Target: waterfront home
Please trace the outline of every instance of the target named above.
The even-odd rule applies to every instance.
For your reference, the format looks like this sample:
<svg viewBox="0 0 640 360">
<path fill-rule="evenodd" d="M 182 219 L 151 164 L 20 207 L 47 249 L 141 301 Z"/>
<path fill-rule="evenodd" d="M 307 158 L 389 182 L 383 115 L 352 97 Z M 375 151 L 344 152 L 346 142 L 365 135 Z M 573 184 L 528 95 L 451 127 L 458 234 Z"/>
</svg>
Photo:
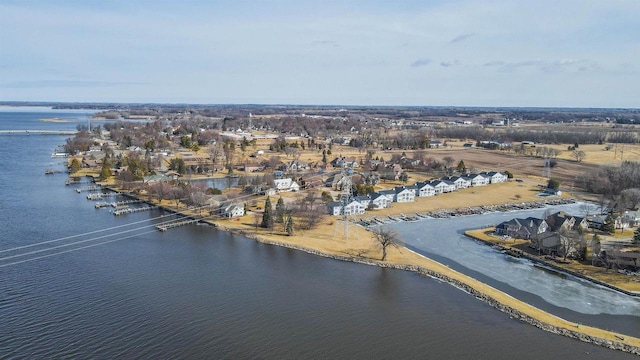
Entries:
<svg viewBox="0 0 640 360">
<path fill-rule="evenodd" d="M 547 224 L 550 231 L 559 231 L 563 229 L 568 230 L 578 231 L 578 229 L 586 230 L 588 227 L 588 223 L 585 218 L 579 217 L 575 217 L 563 211 L 561 211 L 550 215 L 545 218 Z"/>
<path fill-rule="evenodd" d="M 354 199 L 362 204 L 365 208 L 365 209 L 368 208 L 372 200 L 370 194 L 366 194 L 368 195 L 356 196 L 355 195 Z"/>
<path fill-rule="evenodd" d="M 416 189 L 416 195 L 420 197 L 424 197 L 433 196 L 437 193 L 434 187 L 431 183 L 427 182 L 419 182 L 414 185 Z"/>
<path fill-rule="evenodd" d="M 479 174 L 490 179 L 489 180 L 490 184 L 506 182 L 508 180 L 508 176 L 506 174 L 499 172 L 495 171 L 491 171 L 489 172 L 482 172 Z"/>
<path fill-rule="evenodd" d="M 403 186 L 401 187 L 396 187 L 392 190 L 394 190 L 394 202 L 402 203 L 407 202 L 411 202 L 415 201 L 415 194 L 414 190 Z"/>
<path fill-rule="evenodd" d="M 390 202 L 394 202 L 395 200 L 395 190 L 393 189 L 388 189 L 386 190 L 381 190 L 377 192 L 380 195 L 385 196 L 388 200 Z"/>
<path fill-rule="evenodd" d="M 541 254 L 555 255 L 559 254 L 563 246 L 560 234 L 556 232 L 547 231 L 531 238 L 531 246 L 537 250 Z"/>
<path fill-rule="evenodd" d="M 469 179 L 465 179 L 464 177 L 451 176 L 449 177 L 443 177 L 442 180 L 446 182 L 453 183 L 456 189 L 462 189 L 466 188 L 471 187 L 472 183 Z"/>
<path fill-rule="evenodd" d="M 531 217 L 529 217 L 524 219 L 516 218 L 504 222 L 496 226 L 495 231 L 496 235 L 503 235 L 523 239 L 530 239 L 544 233 L 548 230 L 548 226 L 545 220 Z"/>
<path fill-rule="evenodd" d="M 242 203 L 234 203 L 236 204 L 231 204 L 221 209 L 221 215 L 228 218 L 237 217 L 239 217 L 245 215 L 245 211 L 244 206 Z"/>
<path fill-rule="evenodd" d="M 486 177 L 479 174 L 470 174 L 466 175 L 461 176 L 470 181 L 471 181 L 472 186 L 482 186 L 487 185 L 490 183 L 490 179 Z"/>
<path fill-rule="evenodd" d="M 341 202 L 337 202 L 333 201 L 335 202 L 330 202 L 326 205 L 328 205 L 328 210 L 330 215 L 336 216 L 341 215 L 342 211 L 342 204 Z"/>
<path fill-rule="evenodd" d="M 365 213 L 366 207 L 361 203 L 353 198 L 347 205 L 343 206 L 342 202 L 330 202 L 328 205 L 329 209 L 329 213 L 334 216 L 345 215 L 357 215 Z"/>
<path fill-rule="evenodd" d="M 439 180 L 435 180 L 430 182 L 430 184 L 434 187 L 435 191 L 436 194 L 440 194 L 445 193 L 452 192 L 456 190 L 456 186 L 452 183 L 447 181 Z"/>
<path fill-rule="evenodd" d="M 371 194 L 371 202 L 368 207 L 368 208 L 377 209 L 382 209 L 387 208 L 391 205 L 392 201 L 393 200 L 390 200 L 388 196 L 377 193 L 373 193 L 375 194 Z"/>
</svg>

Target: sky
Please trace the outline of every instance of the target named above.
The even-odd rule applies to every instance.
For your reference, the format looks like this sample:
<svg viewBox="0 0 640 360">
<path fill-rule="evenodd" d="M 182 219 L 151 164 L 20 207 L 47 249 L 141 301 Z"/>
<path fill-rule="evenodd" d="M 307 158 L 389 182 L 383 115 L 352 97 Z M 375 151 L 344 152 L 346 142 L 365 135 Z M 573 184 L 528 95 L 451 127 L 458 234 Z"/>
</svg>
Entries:
<svg viewBox="0 0 640 360">
<path fill-rule="evenodd" d="M 634 0 L 457 0 L 441 1 L 419 0 L 371 1 L 241 0 L 153 0 L 60 0 L 54 1 L 0 0 L 0 101 L 111 102 L 142 103 L 370 105 L 529 107 L 640 107 L 640 1 Z"/>
</svg>

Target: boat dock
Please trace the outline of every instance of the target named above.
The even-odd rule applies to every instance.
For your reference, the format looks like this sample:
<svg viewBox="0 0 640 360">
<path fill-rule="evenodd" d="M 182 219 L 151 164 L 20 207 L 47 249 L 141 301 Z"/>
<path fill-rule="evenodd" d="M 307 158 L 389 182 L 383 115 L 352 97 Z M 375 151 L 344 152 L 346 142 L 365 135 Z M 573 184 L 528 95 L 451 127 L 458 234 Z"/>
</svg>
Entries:
<svg viewBox="0 0 640 360">
<path fill-rule="evenodd" d="M 85 188 L 77 188 L 74 190 L 78 193 L 80 193 L 84 191 L 90 192 L 97 191 L 101 190 L 101 187 L 96 185 L 92 185 Z"/>
<path fill-rule="evenodd" d="M 119 209 L 113 211 L 114 216 L 118 216 L 128 214 L 134 213 L 138 212 L 149 211 L 156 208 L 156 206 L 145 206 L 147 207 L 129 208 L 130 207 Z"/>
<path fill-rule="evenodd" d="M 93 201 L 97 200 L 101 200 L 105 197 L 110 197 L 120 195 L 117 193 L 93 193 L 87 195 L 87 200 L 91 200 Z"/>
<path fill-rule="evenodd" d="M 168 230 L 169 229 L 177 227 L 195 223 L 199 222 L 201 220 L 195 219 L 185 219 L 187 220 L 182 220 L 168 223 L 166 224 L 158 225 L 157 224 L 156 229 L 163 232 Z"/>
</svg>

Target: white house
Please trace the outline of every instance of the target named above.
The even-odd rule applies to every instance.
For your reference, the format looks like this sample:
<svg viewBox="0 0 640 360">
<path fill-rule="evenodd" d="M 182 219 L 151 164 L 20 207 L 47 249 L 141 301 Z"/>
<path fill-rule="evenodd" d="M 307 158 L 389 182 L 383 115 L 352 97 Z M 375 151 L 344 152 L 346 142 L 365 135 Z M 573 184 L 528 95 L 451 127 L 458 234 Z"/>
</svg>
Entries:
<svg viewBox="0 0 640 360">
<path fill-rule="evenodd" d="M 471 174 L 462 176 L 464 178 L 470 181 L 471 181 L 472 186 L 482 186 L 487 185 L 490 183 L 490 179 L 487 177 L 483 176 L 479 174 Z"/>
<path fill-rule="evenodd" d="M 342 211 L 342 203 L 340 202 L 330 202 L 328 205 L 329 210 L 329 214 L 335 216 L 341 215 Z"/>
<path fill-rule="evenodd" d="M 229 218 L 242 216 L 245 215 L 244 206 L 242 203 L 235 203 L 237 204 L 232 204 L 227 206 L 223 208 L 221 212 L 222 216 Z"/>
<path fill-rule="evenodd" d="M 350 215 L 357 215 L 365 213 L 366 208 L 363 204 L 356 200 L 352 200 L 350 203 L 343 207 L 342 202 L 333 202 L 329 203 L 329 212 L 331 215 L 338 216 L 343 214 Z"/>
<path fill-rule="evenodd" d="M 380 195 L 386 196 L 390 203 L 395 201 L 395 190 L 393 189 L 390 189 L 386 190 L 381 190 L 377 192 Z"/>
<path fill-rule="evenodd" d="M 500 172 L 492 171 L 488 172 L 483 172 L 479 174 L 485 177 L 488 177 L 491 184 L 498 183 L 506 182 L 508 180 L 508 176 L 507 175 Z"/>
<path fill-rule="evenodd" d="M 363 205 L 363 204 L 356 200 L 352 200 L 351 202 L 344 207 L 344 213 L 348 215 L 355 215 L 364 214 L 367 207 Z"/>
<path fill-rule="evenodd" d="M 395 193 L 394 200 L 395 202 L 402 203 L 407 202 L 411 202 L 415 201 L 415 194 L 414 190 L 406 187 L 397 187 L 393 189 Z"/>
<path fill-rule="evenodd" d="M 440 194 L 454 191 L 455 189 L 455 185 L 439 180 L 435 180 L 430 182 L 430 185 L 434 187 L 435 191 L 435 194 Z"/>
<path fill-rule="evenodd" d="M 416 195 L 420 197 L 424 197 L 433 196 L 437 193 L 434 187 L 431 183 L 427 182 L 419 182 L 414 185 L 416 188 Z"/>
<path fill-rule="evenodd" d="M 275 179 L 274 182 L 275 186 L 278 191 L 294 191 L 294 192 L 299 190 L 299 185 L 294 181 L 290 178 L 285 178 L 283 179 Z"/>
<path fill-rule="evenodd" d="M 370 203 L 374 209 L 379 209 L 388 208 L 392 202 L 392 200 L 390 200 L 388 196 L 382 194 L 376 193 L 371 195 L 371 203 Z"/>
<path fill-rule="evenodd" d="M 451 177 L 446 177 L 442 178 L 443 181 L 452 183 L 455 185 L 456 189 L 462 189 L 470 187 L 472 185 L 470 180 L 460 177 L 453 176 Z"/>
<path fill-rule="evenodd" d="M 429 142 L 429 148 L 439 148 L 443 146 L 443 142 L 439 140 L 432 140 L 430 141 Z"/>
<path fill-rule="evenodd" d="M 371 200 L 372 200 L 370 195 L 365 195 L 361 196 L 358 196 L 354 197 L 355 200 L 359 202 L 367 208 L 371 202 Z"/>
</svg>

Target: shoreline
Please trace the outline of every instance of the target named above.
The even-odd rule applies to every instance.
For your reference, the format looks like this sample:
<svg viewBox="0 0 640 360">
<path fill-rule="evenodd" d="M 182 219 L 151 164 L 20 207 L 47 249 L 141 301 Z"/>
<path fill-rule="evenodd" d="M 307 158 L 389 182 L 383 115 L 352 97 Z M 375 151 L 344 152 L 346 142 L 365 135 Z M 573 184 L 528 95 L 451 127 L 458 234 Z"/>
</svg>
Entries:
<svg viewBox="0 0 640 360">
<path fill-rule="evenodd" d="M 160 209 L 181 215 L 187 218 L 194 219 L 200 218 L 200 222 L 210 225 L 219 230 L 242 236 L 266 245 L 278 246 L 336 260 L 412 272 L 422 276 L 428 277 L 445 282 L 469 294 L 516 319 L 523 321 L 545 331 L 612 349 L 634 354 L 640 355 L 640 338 L 588 326 L 573 323 L 530 305 L 471 277 L 458 272 L 436 261 L 402 246 L 395 251 L 402 254 L 404 250 L 410 252 L 409 256 L 400 254 L 403 259 L 383 261 L 358 255 L 353 256 L 344 251 L 328 251 L 324 251 L 290 241 L 273 240 L 249 230 L 227 224 L 220 224 L 213 220 L 208 220 L 168 206 L 156 203 L 147 199 L 107 186 L 103 187 L 108 190 L 116 192 L 125 196 L 156 206 Z M 293 235 L 290 240 L 300 239 L 304 235 Z"/>
</svg>

